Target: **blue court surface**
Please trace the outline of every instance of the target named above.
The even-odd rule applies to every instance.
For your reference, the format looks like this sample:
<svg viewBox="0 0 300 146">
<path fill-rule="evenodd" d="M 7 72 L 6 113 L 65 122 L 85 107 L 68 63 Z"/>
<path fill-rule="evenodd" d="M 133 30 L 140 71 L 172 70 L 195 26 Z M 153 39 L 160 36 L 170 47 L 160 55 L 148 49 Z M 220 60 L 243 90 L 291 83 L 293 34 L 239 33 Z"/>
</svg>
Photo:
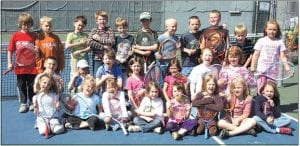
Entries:
<svg viewBox="0 0 300 146">
<path fill-rule="evenodd" d="M 174 141 L 168 131 L 161 135 L 154 133 L 131 133 L 127 136 L 123 135 L 122 130 L 115 131 L 97 130 L 99 131 L 84 130 L 70 130 L 63 134 L 53 136 L 46 140 L 43 136 L 39 135 L 37 130 L 34 127 L 35 116 L 32 112 L 22 113 L 24 114 L 18 113 L 19 104 L 17 100 L 2 100 L 1 108 L 2 112 L 1 127 L 2 127 L 1 132 L 1 145 L 11 145 L 15 144 L 18 145 L 23 144 L 27 145 L 38 144 L 52 144 L 61 145 L 74 144 L 113 145 L 127 144 L 144 145 L 156 144 L 167 145 L 177 145 L 175 144 L 184 145 L 220 145 L 218 144 L 229 145 L 235 144 L 242 145 L 246 144 L 261 145 L 299 145 L 299 132 L 298 121 L 293 120 L 292 124 L 289 126 L 296 130 L 294 131 L 292 136 L 277 134 L 271 134 L 264 132 L 258 133 L 257 138 L 250 135 L 242 135 L 231 137 L 225 140 L 222 140 L 217 137 L 211 137 L 205 140 L 204 135 L 192 136 L 185 136 L 183 140 Z"/>
</svg>

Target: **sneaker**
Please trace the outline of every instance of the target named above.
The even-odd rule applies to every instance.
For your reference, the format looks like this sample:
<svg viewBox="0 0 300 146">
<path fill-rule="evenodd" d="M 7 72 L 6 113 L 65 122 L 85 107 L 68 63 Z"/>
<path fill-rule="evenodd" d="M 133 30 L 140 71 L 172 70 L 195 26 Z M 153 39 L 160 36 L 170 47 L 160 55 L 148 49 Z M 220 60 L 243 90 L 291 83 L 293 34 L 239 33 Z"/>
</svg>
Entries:
<svg viewBox="0 0 300 146">
<path fill-rule="evenodd" d="M 229 137 L 229 134 L 227 130 L 223 129 L 220 133 L 219 137 L 222 139 L 225 139 Z"/>
<path fill-rule="evenodd" d="M 25 104 L 20 104 L 19 111 L 20 113 L 24 113 L 27 112 L 28 108 L 27 110 L 27 105 Z"/>
<path fill-rule="evenodd" d="M 157 127 L 152 131 L 159 134 L 162 134 L 163 131 L 161 127 Z"/>
<path fill-rule="evenodd" d="M 178 140 L 181 139 L 181 135 L 177 132 L 172 132 L 172 136 L 174 140 Z"/>
<path fill-rule="evenodd" d="M 34 111 L 34 107 L 33 104 L 30 104 L 29 109 L 29 111 Z"/>
<path fill-rule="evenodd" d="M 134 125 L 129 125 L 127 129 L 129 132 L 134 132 Z"/>
<path fill-rule="evenodd" d="M 112 129 L 112 128 L 109 124 L 105 124 L 105 127 L 106 131 L 111 131 Z"/>
<path fill-rule="evenodd" d="M 288 127 L 280 127 L 279 130 L 280 135 L 281 134 L 292 135 L 292 129 Z"/>
<path fill-rule="evenodd" d="M 257 137 L 257 136 L 256 132 L 254 128 L 251 128 L 247 133 L 255 137 Z"/>
</svg>

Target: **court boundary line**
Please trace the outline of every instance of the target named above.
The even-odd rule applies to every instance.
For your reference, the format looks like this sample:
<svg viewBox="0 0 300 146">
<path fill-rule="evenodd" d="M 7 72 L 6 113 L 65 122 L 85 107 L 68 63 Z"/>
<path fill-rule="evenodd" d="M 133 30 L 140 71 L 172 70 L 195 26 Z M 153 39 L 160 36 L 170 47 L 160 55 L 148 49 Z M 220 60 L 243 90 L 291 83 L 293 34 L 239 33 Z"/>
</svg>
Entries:
<svg viewBox="0 0 300 146">
<path fill-rule="evenodd" d="M 298 124 L 298 119 L 295 118 L 284 113 L 282 113 L 283 115 L 297 122 Z"/>
<path fill-rule="evenodd" d="M 226 145 L 221 139 L 216 136 L 212 136 L 211 138 L 215 140 L 219 145 L 226 146 Z"/>
</svg>

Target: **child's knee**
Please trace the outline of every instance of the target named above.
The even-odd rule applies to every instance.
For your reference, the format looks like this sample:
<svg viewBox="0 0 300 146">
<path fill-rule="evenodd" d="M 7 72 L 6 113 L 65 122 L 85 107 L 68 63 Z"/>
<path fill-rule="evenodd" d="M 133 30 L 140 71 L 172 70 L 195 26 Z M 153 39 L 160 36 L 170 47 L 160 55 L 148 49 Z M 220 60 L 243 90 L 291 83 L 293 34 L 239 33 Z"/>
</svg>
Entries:
<svg viewBox="0 0 300 146">
<path fill-rule="evenodd" d="M 54 125 L 53 129 L 53 133 L 56 134 L 60 134 L 64 132 L 64 126 L 62 125 Z"/>
<path fill-rule="evenodd" d="M 212 137 L 213 136 L 217 135 L 218 131 L 217 127 L 216 126 L 216 125 L 209 127 L 209 133 Z"/>
<path fill-rule="evenodd" d="M 204 132 L 204 128 L 205 128 L 203 123 L 200 119 L 198 122 L 197 130 L 196 128 L 196 134 L 202 134 Z"/>
</svg>

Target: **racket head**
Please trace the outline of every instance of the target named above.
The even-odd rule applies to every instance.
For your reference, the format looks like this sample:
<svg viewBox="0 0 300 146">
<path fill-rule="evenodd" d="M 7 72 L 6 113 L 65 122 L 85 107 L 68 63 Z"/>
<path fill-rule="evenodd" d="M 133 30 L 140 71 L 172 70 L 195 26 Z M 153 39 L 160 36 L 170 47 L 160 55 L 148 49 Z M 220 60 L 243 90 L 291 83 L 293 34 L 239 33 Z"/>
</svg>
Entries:
<svg viewBox="0 0 300 146">
<path fill-rule="evenodd" d="M 63 113 L 63 114 L 72 115 L 73 115 L 73 111 L 75 110 L 76 102 L 70 99 L 72 98 L 71 94 L 66 94 L 61 96 L 59 101 L 60 103 L 60 108 Z"/>
<path fill-rule="evenodd" d="M 220 64 L 213 64 L 208 67 L 213 71 L 211 72 L 217 79 L 218 77 L 220 72 L 223 66 Z"/>
<path fill-rule="evenodd" d="M 144 86 L 143 84 L 144 87 L 151 81 L 158 83 L 158 81 L 161 75 L 159 68 L 155 63 L 151 63 L 151 64 L 148 68 L 147 72 L 144 77 L 144 84 L 143 82 Z"/>
<path fill-rule="evenodd" d="M 16 62 L 18 66 L 30 66 L 34 64 L 36 59 L 36 54 L 34 50 L 35 49 L 27 48 L 20 48 L 22 49 L 18 50 L 18 57 L 16 58 Z"/>
<path fill-rule="evenodd" d="M 180 50 L 176 47 L 176 43 L 177 43 L 175 40 L 167 39 L 165 40 L 164 41 L 160 43 L 159 49 L 159 53 L 161 54 L 163 59 L 172 59 L 176 57 L 179 51 Z"/>
<path fill-rule="evenodd" d="M 139 32 L 138 30 L 135 40 L 135 44 L 142 46 L 150 46 L 154 44 L 156 39 L 155 40 L 155 36 L 151 30 L 150 30 L 146 32 L 145 32 L 141 30 Z"/>
<path fill-rule="evenodd" d="M 254 74 L 257 76 L 262 75 L 277 81 L 285 80 L 292 77 L 293 76 L 295 71 L 295 67 L 293 63 L 289 62 L 286 62 L 290 69 L 288 70 L 286 70 L 285 66 L 284 68 L 285 64 L 286 63 L 284 63 L 280 61 L 278 62 L 277 62 L 271 65 L 265 72 L 261 73 L 258 72 Z"/>
</svg>

